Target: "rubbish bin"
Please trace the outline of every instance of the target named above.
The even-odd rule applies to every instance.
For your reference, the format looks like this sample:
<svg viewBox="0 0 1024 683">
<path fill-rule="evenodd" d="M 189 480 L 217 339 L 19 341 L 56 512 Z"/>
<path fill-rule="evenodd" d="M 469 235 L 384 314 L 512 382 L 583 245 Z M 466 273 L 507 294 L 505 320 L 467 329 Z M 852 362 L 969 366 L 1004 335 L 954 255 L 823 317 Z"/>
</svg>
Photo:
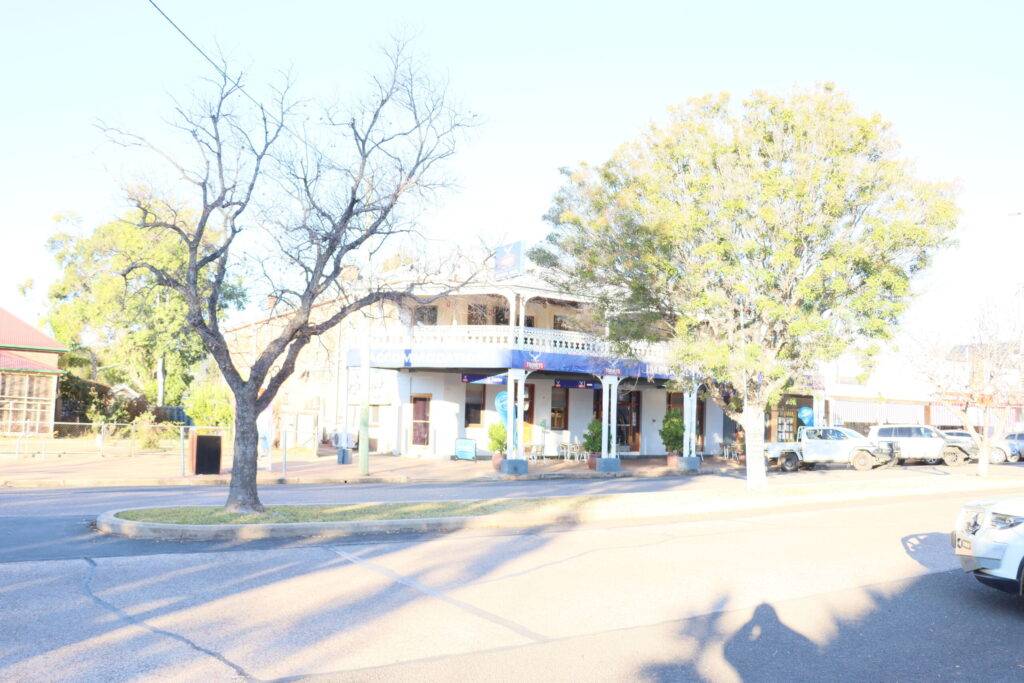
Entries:
<svg viewBox="0 0 1024 683">
<path fill-rule="evenodd" d="M 337 464 L 351 464 L 351 455 L 349 449 L 346 447 L 342 446 L 337 448 Z"/>
<path fill-rule="evenodd" d="M 217 435 L 197 435 L 194 431 L 190 434 L 189 445 L 189 470 L 193 475 L 204 474 L 220 474 L 221 466 L 221 437 Z"/>
</svg>

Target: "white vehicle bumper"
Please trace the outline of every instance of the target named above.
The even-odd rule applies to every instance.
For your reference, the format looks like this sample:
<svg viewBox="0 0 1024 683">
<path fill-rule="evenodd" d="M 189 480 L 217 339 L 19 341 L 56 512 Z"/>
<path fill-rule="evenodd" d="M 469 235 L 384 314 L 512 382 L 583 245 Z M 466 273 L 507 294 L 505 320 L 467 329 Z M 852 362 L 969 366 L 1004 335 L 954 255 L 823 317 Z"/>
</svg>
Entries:
<svg viewBox="0 0 1024 683">
<path fill-rule="evenodd" d="M 1019 544 L 1009 544 L 1002 538 L 992 538 L 992 536 L 1003 536 L 1003 533 L 989 529 L 982 529 L 972 535 L 962 529 L 951 532 L 951 543 L 955 553 L 964 571 L 972 573 L 981 583 L 997 589 L 1016 594 L 1021 594 L 1021 579 L 1022 557 L 1024 551 Z"/>
</svg>

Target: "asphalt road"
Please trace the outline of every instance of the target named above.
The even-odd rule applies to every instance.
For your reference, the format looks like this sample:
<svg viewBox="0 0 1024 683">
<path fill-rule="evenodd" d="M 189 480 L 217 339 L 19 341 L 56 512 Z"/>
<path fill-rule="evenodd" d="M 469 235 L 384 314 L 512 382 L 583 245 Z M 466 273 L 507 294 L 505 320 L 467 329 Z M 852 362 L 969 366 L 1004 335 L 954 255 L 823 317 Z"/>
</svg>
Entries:
<svg viewBox="0 0 1024 683">
<path fill-rule="evenodd" d="M 0 680 L 123 680 L 142 677 L 200 679 L 321 677 L 331 680 L 636 680 L 830 680 L 835 679 L 930 680 L 1020 680 L 1024 675 L 1024 606 L 1018 599 L 986 589 L 958 570 L 946 537 L 958 506 L 974 494 L 831 505 L 816 509 L 625 527 L 581 527 L 522 534 L 473 534 L 294 547 L 243 547 L 229 551 L 189 544 L 109 547 L 87 536 L 75 556 L 63 541 L 52 544 L 65 559 L 38 559 L 41 549 L 23 547 L 0 565 Z M 133 500 L 157 504 L 192 495 L 218 501 L 218 491 L 104 491 L 0 494 L 3 519 L 63 502 L 67 517 L 80 517 Z M 390 487 L 388 495 L 424 500 L 431 487 Z M 331 496 L 331 488 L 313 487 L 279 495 L 316 500 Z M 536 482 L 564 494 L 585 491 L 588 482 Z M 364 486 L 344 493 L 383 498 Z"/>
</svg>

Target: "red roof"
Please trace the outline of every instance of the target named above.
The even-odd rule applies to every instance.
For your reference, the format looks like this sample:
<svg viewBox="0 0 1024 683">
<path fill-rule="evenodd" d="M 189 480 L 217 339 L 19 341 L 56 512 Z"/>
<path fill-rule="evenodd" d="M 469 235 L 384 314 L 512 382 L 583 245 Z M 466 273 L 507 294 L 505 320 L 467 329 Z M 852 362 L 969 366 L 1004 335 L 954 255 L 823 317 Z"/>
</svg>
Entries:
<svg viewBox="0 0 1024 683">
<path fill-rule="evenodd" d="M 66 350 L 60 343 L 32 326 L 26 323 L 4 309 L 0 307 L 0 348 L 23 348 L 62 351 Z"/>
<path fill-rule="evenodd" d="M 61 372 L 56 367 L 23 357 L 11 352 L 0 350 L 0 370 L 13 371 L 42 372 L 57 373 Z"/>
</svg>

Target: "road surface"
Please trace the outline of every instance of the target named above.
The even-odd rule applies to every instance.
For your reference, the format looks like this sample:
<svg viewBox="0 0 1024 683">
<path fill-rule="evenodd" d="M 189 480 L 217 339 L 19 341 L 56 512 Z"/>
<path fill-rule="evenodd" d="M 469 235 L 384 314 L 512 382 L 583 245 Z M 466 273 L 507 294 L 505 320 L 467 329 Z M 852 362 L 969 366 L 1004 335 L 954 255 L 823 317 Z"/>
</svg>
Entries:
<svg viewBox="0 0 1024 683">
<path fill-rule="evenodd" d="M 26 531 L 11 535 L 0 564 L 0 679 L 124 680 L 141 677 L 195 679 L 458 680 L 825 680 L 837 678 L 1019 680 L 1024 676 L 1024 606 L 1021 601 L 983 587 L 959 571 L 946 540 L 956 510 L 971 494 L 839 504 L 824 507 L 635 526 L 588 526 L 514 534 L 472 533 L 314 545 L 247 545 L 228 549 L 209 545 L 118 542 L 98 538 L 83 522 L 94 512 L 126 504 L 157 504 L 223 495 L 215 490 L 22 492 L 0 495 L 3 529 L 9 532 L 13 520 L 41 512 L 45 524 L 75 526 L 79 538 L 69 539 L 62 528 L 43 528 L 34 545 Z M 427 499 L 432 487 L 347 487 L 345 499 Z M 581 493 L 593 482 L 515 482 L 489 491 Z M 332 487 L 265 491 L 266 500 L 328 500 L 338 492 Z M 626 486 L 666 486 L 657 482 L 627 482 Z"/>
</svg>

